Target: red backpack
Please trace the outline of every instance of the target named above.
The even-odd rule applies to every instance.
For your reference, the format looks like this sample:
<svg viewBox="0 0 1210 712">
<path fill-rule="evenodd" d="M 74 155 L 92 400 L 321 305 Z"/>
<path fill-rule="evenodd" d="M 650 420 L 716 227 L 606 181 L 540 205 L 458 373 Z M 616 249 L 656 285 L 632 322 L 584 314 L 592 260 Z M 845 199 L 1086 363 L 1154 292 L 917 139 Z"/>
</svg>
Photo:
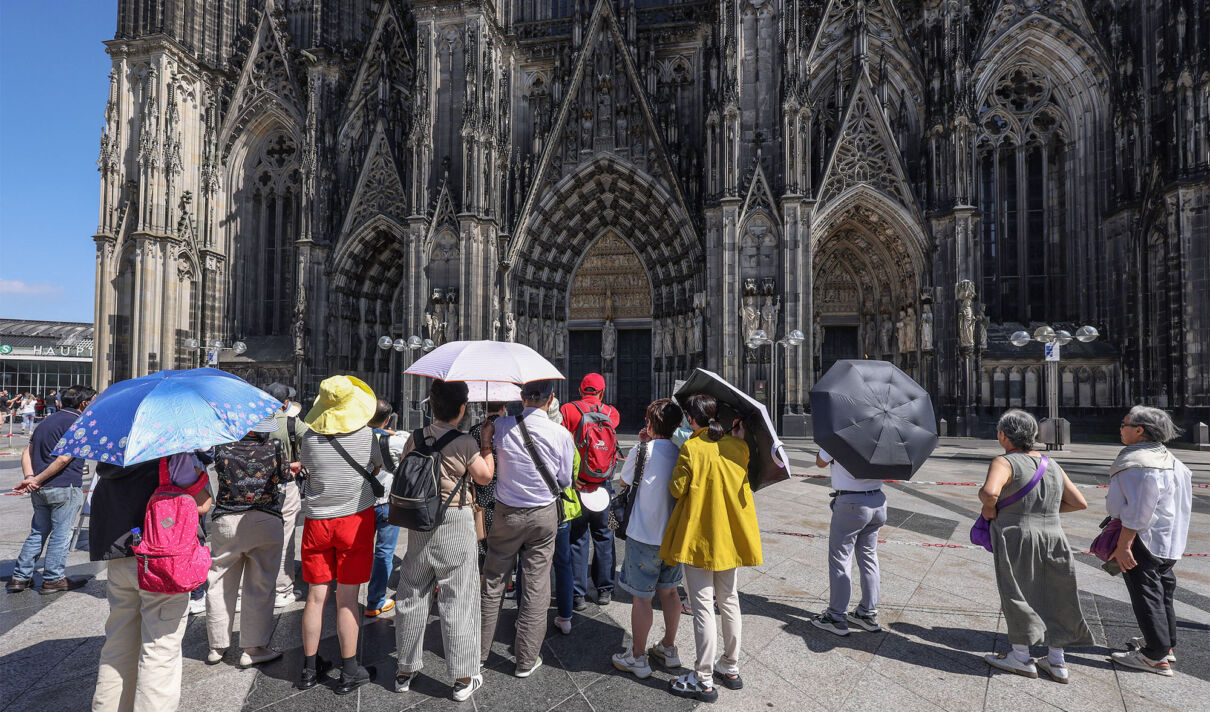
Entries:
<svg viewBox="0 0 1210 712">
<path fill-rule="evenodd" d="M 617 461 L 618 448 L 616 431 L 608 412 L 602 409 L 600 405 L 593 405 L 590 411 L 586 411 L 576 402 L 571 403 L 581 415 L 575 436 L 575 445 L 580 456 L 580 467 L 577 477 L 594 488 L 600 485 L 611 476 Z"/>
<path fill-rule="evenodd" d="M 167 457 L 159 461 L 159 486 L 153 493 L 147 507 L 140 541 L 132 549 L 138 561 L 138 584 L 142 591 L 171 594 L 190 592 L 206 581 L 211 562 L 210 553 L 199 538 L 199 516 L 194 495 L 207 485 L 207 477 L 204 473 L 193 486 L 186 488 L 178 487 L 171 482 Z"/>
</svg>

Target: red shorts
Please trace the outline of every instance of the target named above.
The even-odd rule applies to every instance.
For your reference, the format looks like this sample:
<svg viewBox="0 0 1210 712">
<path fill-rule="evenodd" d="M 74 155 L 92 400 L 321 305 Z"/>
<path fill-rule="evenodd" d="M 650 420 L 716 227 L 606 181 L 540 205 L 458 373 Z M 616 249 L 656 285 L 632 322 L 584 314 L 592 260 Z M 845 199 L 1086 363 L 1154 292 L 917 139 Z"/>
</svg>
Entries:
<svg viewBox="0 0 1210 712">
<path fill-rule="evenodd" d="M 335 580 L 340 584 L 362 584 L 369 580 L 372 568 L 375 533 L 375 513 L 372 507 L 355 514 L 332 519 L 306 519 L 301 546 L 302 573 L 304 581 L 310 584 L 322 584 Z"/>
</svg>

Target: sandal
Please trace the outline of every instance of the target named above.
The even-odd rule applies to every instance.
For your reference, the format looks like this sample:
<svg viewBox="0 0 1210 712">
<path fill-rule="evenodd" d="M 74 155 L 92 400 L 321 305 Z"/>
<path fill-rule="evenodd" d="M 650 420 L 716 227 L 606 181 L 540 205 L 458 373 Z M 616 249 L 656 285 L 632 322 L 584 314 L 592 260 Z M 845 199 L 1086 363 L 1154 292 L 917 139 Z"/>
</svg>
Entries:
<svg viewBox="0 0 1210 712">
<path fill-rule="evenodd" d="M 988 654 L 984 656 L 986 661 L 992 666 L 1005 671 L 1010 672 L 1032 679 L 1037 679 L 1038 676 L 1037 669 L 1032 659 L 1028 663 L 1023 663 L 1014 658 L 1009 653 L 1001 653 L 997 654 Z"/>
<path fill-rule="evenodd" d="M 714 687 L 706 685 L 699 681 L 695 671 L 668 681 L 669 688 L 673 695 L 695 699 L 702 702 L 712 703 L 718 700 L 718 692 Z"/>
</svg>

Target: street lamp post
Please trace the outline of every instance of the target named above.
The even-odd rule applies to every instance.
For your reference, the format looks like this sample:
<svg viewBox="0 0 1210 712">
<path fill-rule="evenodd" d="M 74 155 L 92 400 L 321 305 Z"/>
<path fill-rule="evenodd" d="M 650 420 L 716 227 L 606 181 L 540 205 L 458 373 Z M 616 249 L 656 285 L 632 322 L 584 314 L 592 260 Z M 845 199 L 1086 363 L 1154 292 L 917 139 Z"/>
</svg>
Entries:
<svg viewBox="0 0 1210 712">
<path fill-rule="evenodd" d="M 1044 356 L 1048 412 L 1048 418 L 1043 423 L 1041 435 L 1049 449 L 1060 450 L 1070 442 L 1070 431 L 1068 422 L 1059 418 L 1059 367 L 1061 347 L 1070 343 L 1073 339 L 1085 343 L 1092 342 L 1100 336 L 1096 328 L 1086 325 L 1077 329 L 1074 336 L 1068 331 L 1044 325 L 1035 329 L 1032 335 L 1026 331 L 1016 331 L 1010 338 L 1010 342 L 1017 347 L 1023 347 L 1033 340 L 1044 345 Z"/>
<path fill-rule="evenodd" d="M 399 379 L 399 384 L 397 390 L 400 409 L 404 411 L 403 417 L 405 429 L 410 429 L 412 409 L 405 393 L 404 382 L 404 372 L 415 360 L 417 351 L 422 350 L 427 352 L 435 348 L 435 343 L 429 339 L 424 339 L 414 334 L 405 340 L 401 338 L 392 339 L 389 335 L 383 335 L 377 341 L 378 347 L 383 350 L 392 350 L 397 353 L 410 352 L 410 359 L 404 368 L 396 370 L 395 374 Z"/>
<path fill-rule="evenodd" d="M 196 338 L 189 338 L 184 341 L 184 347 L 191 350 L 200 351 L 205 350 L 207 353 L 206 363 L 209 365 L 218 365 L 218 352 L 227 350 L 231 351 L 236 355 L 241 355 L 247 351 L 247 346 L 243 341 L 237 340 L 231 346 L 227 346 L 219 339 L 215 339 L 204 345 Z"/>
<path fill-rule="evenodd" d="M 766 345 L 771 345 L 771 372 L 769 402 L 770 415 L 775 429 L 780 428 L 780 421 L 777 407 L 778 395 L 777 346 L 787 349 L 801 345 L 805 338 L 804 333 L 797 329 L 790 330 L 782 339 L 774 340 L 763 330 L 757 329 L 747 343 L 747 346 L 755 350 Z"/>
</svg>

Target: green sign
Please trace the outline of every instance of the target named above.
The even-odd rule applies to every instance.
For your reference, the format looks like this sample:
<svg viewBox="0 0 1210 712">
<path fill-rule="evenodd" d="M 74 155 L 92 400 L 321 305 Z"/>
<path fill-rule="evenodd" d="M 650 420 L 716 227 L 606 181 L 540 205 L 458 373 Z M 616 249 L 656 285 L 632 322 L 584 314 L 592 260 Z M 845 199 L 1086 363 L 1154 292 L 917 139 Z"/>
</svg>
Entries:
<svg viewBox="0 0 1210 712">
<path fill-rule="evenodd" d="M 6 355 L 12 353 L 12 346 L 7 344 L 3 344 L 5 345 L 0 345 L 0 355 Z"/>
</svg>

